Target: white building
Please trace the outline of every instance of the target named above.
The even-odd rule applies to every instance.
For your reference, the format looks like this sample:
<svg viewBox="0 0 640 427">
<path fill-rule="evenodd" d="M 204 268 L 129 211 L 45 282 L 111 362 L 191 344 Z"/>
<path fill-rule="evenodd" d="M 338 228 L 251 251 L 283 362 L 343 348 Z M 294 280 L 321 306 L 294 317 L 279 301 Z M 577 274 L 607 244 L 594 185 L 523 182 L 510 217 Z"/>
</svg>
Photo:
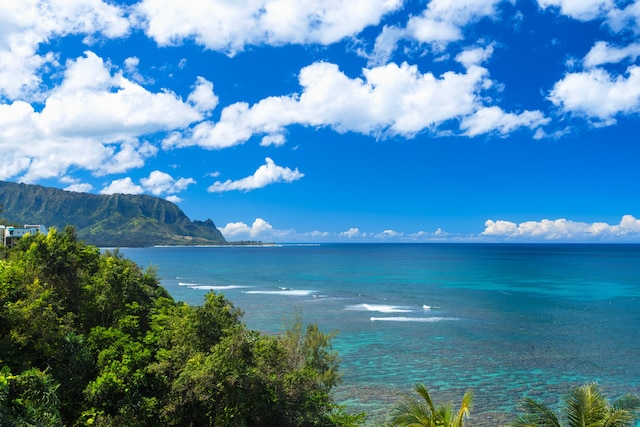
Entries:
<svg viewBox="0 0 640 427">
<path fill-rule="evenodd" d="M 0 234 L 2 238 L 2 245 L 3 245 L 9 248 L 13 247 L 18 243 L 19 239 L 26 235 L 30 235 L 40 233 L 49 233 L 44 225 L 30 225 L 26 224 L 23 228 L 18 228 L 11 226 L 0 225 Z"/>
</svg>

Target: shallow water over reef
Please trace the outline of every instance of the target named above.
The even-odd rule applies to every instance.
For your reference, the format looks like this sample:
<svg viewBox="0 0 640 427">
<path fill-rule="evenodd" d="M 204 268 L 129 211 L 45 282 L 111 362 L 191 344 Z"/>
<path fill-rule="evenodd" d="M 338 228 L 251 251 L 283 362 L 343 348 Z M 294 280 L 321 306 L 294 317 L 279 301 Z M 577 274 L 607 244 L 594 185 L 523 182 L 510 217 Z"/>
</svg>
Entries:
<svg viewBox="0 0 640 427">
<path fill-rule="evenodd" d="M 437 401 L 459 401 L 467 388 L 475 390 L 471 427 L 504 425 L 517 414 L 518 400 L 532 396 L 553 405 L 572 387 L 587 382 L 597 381 L 610 398 L 640 390 L 640 245 L 353 244 L 349 245 L 282 245 L 259 247 L 167 247 L 122 249 L 123 254 L 143 266 L 157 265 L 161 282 L 175 298 L 199 305 L 207 291 L 221 292 L 245 313 L 244 320 L 250 327 L 270 334 L 281 331 L 294 312 L 327 331 L 338 331 L 333 343 L 342 360 L 343 384 L 336 389 L 336 397 L 354 411 L 367 411 L 370 425 L 378 423 L 400 395 L 411 393 L 414 382 L 425 383 Z"/>
</svg>

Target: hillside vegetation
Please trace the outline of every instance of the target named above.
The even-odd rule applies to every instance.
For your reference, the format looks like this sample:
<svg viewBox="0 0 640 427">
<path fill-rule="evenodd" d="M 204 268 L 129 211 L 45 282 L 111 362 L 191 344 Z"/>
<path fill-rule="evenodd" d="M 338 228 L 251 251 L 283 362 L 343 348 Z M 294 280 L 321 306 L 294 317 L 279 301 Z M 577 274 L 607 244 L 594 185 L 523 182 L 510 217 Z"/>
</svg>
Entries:
<svg viewBox="0 0 640 427">
<path fill-rule="evenodd" d="M 62 230 L 68 225 L 74 226 L 78 237 L 90 244 L 103 247 L 127 247 L 163 245 L 225 244 L 225 239 L 210 219 L 205 221 L 191 221 L 178 206 L 166 200 L 146 195 L 127 195 L 123 194 L 105 195 L 72 192 L 35 185 L 20 184 L 0 181 L 0 201 L 3 211 L 0 215 L 13 223 L 22 224 L 40 224 Z"/>
<path fill-rule="evenodd" d="M 363 417 L 348 415 L 331 400 L 331 388 L 340 381 L 337 356 L 331 347 L 331 336 L 320 331 L 316 325 L 303 326 L 295 320 L 283 335 L 267 336 L 248 329 L 241 321 L 241 312 L 220 294 L 208 293 L 202 306 L 192 306 L 176 301 L 160 286 L 153 269 L 144 271 L 115 251 L 100 251 L 79 241 L 70 227 L 63 232 L 56 231 L 25 237 L 0 260 L 0 426 L 334 426 L 348 426 L 358 424 Z"/>
</svg>

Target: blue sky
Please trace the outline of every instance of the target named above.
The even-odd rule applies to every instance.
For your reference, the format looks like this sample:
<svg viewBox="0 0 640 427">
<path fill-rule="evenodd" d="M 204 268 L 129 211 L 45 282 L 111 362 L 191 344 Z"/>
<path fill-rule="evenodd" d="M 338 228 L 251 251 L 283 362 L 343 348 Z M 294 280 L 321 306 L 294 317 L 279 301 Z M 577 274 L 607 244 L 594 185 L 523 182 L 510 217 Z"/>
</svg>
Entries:
<svg viewBox="0 0 640 427">
<path fill-rule="evenodd" d="M 191 2 L 172 0 L 24 0 L 0 5 L 0 179 L 85 192 L 150 194 L 176 202 L 191 219 L 213 219 L 228 240 L 246 239 L 283 242 L 366 241 L 557 241 L 640 242 L 640 147 L 640 0 L 202 0 Z"/>
</svg>

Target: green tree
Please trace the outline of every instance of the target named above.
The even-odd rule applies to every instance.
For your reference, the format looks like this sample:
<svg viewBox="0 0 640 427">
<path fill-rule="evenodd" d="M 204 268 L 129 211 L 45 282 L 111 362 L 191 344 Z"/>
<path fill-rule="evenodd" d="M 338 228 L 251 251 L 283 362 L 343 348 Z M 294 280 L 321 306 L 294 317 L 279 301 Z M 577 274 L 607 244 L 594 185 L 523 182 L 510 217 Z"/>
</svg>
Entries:
<svg viewBox="0 0 640 427">
<path fill-rule="evenodd" d="M 392 410 L 387 426 L 410 427 L 463 427 L 465 420 L 469 415 L 472 404 L 473 393 L 470 389 L 464 393 L 461 404 L 458 410 L 454 411 L 452 402 L 442 404 L 436 407 L 430 394 L 426 387 L 422 384 L 415 384 L 415 391 L 419 394 L 420 399 L 409 397 L 406 398 Z"/>
<path fill-rule="evenodd" d="M 60 403 L 57 393 L 58 387 L 50 374 L 36 369 L 27 370 L 18 375 L 13 375 L 5 368 L 0 373 L 0 427 L 26 426 L 41 427 L 56 427 L 64 425 L 59 411 Z"/>
<path fill-rule="evenodd" d="M 637 417 L 640 409 L 640 396 L 632 395 L 627 395 L 617 399 L 611 405 L 595 383 L 588 383 L 572 389 L 563 402 L 564 413 L 567 427 L 622 427 L 634 425 L 634 421 Z M 520 416 L 513 424 L 514 427 L 559 427 L 563 426 L 558 417 L 547 405 L 533 399 L 528 398 L 523 401 L 522 408 L 526 414 Z"/>
<path fill-rule="evenodd" d="M 118 251 L 101 251 L 78 240 L 72 227 L 60 232 L 52 228 L 49 233 L 25 237 L 0 260 L 0 412 L 0 427 L 18 425 L 55 426 L 60 425 L 127 426 L 185 425 L 212 426 L 352 426 L 362 422 L 362 415 L 352 416 L 332 401 L 331 390 L 340 380 L 337 355 L 331 348 L 332 334 L 324 334 L 315 324 L 304 328 L 299 320 L 283 335 L 269 336 L 248 329 L 241 320 L 242 312 L 221 294 L 208 293 L 200 307 L 176 301 L 160 286 L 154 268 L 143 270 Z"/>
</svg>

